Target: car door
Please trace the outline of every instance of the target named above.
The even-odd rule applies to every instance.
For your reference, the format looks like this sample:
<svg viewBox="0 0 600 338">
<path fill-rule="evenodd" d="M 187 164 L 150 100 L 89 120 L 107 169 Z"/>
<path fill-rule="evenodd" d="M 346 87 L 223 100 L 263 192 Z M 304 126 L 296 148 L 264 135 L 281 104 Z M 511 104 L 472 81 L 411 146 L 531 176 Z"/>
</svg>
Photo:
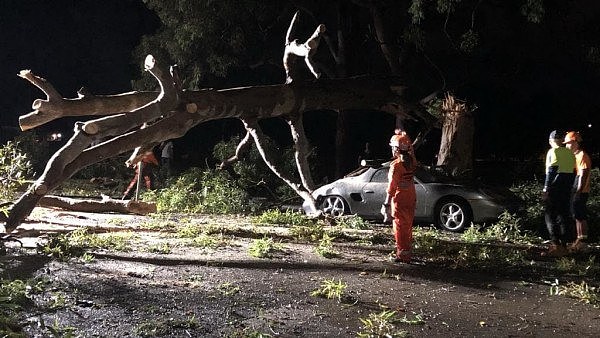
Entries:
<svg viewBox="0 0 600 338">
<path fill-rule="evenodd" d="M 353 212 L 365 218 L 381 218 L 380 211 L 381 205 L 385 199 L 388 179 L 387 178 L 389 167 L 383 167 L 375 170 L 369 181 L 365 183 L 361 190 L 362 202 L 356 204 L 356 207 Z"/>
<path fill-rule="evenodd" d="M 431 204 L 429 200 L 426 186 L 420 181 L 415 177 L 414 180 L 416 194 L 416 198 L 415 219 L 418 220 L 428 220 L 431 218 L 431 214 L 429 205 Z"/>
</svg>

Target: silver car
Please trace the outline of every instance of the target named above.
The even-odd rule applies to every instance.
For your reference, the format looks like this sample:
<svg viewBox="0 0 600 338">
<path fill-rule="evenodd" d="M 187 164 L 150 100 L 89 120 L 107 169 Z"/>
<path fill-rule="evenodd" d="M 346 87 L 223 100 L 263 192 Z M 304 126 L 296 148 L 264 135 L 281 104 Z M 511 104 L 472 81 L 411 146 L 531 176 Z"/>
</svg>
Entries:
<svg viewBox="0 0 600 338">
<path fill-rule="evenodd" d="M 415 173 L 414 181 L 417 199 L 415 214 L 415 223 L 432 223 L 448 231 L 459 232 L 470 226 L 472 222 L 481 223 L 497 220 L 498 216 L 506 210 L 513 212 L 517 210 L 520 203 L 517 197 L 506 189 L 494 188 L 474 183 L 462 184 L 452 180 L 439 171 L 425 167 L 418 167 Z M 364 218 L 378 220 L 382 219 L 380 208 L 385 198 L 388 181 L 389 162 L 374 166 L 363 166 L 340 179 L 317 189 L 312 193 L 317 202 L 317 206 L 324 212 L 333 216 L 348 214 L 356 214 Z M 308 211 L 308 206 L 305 202 L 304 209 Z"/>
</svg>

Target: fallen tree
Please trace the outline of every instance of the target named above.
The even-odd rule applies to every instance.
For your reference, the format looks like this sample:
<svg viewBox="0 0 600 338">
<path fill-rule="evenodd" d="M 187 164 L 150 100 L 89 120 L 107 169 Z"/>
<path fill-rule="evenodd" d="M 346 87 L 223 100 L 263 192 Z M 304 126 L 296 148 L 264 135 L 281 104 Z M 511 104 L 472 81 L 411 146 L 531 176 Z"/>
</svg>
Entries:
<svg viewBox="0 0 600 338">
<path fill-rule="evenodd" d="M 27 70 L 19 75 L 46 93 L 46 100 L 35 100 L 33 104 L 35 111 L 19 118 L 21 129 L 26 130 L 65 116 L 103 116 L 86 122 L 76 122 L 73 135 L 68 142 L 51 157 L 43 173 L 32 185 L 10 208 L 4 219 L 6 231 L 11 232 L 29 215 L 41 198 L 84 167 L 131 150 L 147 149 L 165 140 L 181 137 L 191 128 L 203 122 L 226 118 L 237 118 L 242 121 L 268 166 L 300 196 L 316 208 L 311 192 L 313 187 L 307 160 L 307 142 L 302 121 L 305 111 L 351 109 L 380 110 L 408 118 L 432 122 L 432 118 L 416 110 L 406 109 L 409 105 L 404 96 L 406 87 L 399 83 L 397 78 L 383 78 L 361 77 L 323 80 L 307 82 L 296 81 L 292 84 L 246 87 L 218 90 L 210 89 L 195 91 L 183 91 L 175 67 L 169 72 L 157 65 L 152 55 L 148 55 L 145 61 L 145 69 L 153 75 L 160 85 L 160 92 L 134 92 L 118 95 L 96 96 L 80 89 L 78 98 L 64 99 L 49 82 Z M 291 176 L 276 166 L 271 154 L 264 150 L 264 136 L 258 124 L 259 120 L 276 117 L 283 118 L 288 122 L 295 143 L 296 159 L 300 179 Z"/>
</svg>

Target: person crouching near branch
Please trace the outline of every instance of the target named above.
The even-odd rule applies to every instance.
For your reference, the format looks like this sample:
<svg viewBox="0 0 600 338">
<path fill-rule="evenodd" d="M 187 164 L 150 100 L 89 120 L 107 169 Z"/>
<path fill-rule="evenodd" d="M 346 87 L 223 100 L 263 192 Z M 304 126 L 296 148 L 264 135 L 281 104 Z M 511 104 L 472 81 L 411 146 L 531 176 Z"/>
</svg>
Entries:
<svg viewBox="0 0 600 338">
<path fill-rule="evenodd" d="M 153 183 L 154 170 L 158 167 L 158 161 L 152 151 L 146 151 L 137 162 L 127 161 L 127 166 L 135 168 L 135 174 L 123 194 L 122 199 L 126 199 L 130 197 L 130 195 L 136 186 L 137 185 L 138 177 L 140 174 L 140 163 L 142 168 L 141 173 L 146 189 L 150 190 L 154 188 Z"/>
<path fill-rule="evenodd" d="M 546 162 L 546 174 L 543 191 L 542 198 L 545 204 L 545 221 L 551 240 L 551 244 L 548 252 L 544 253 L 545 256 L 558 257 L 565 255 L 567 251 L 565 247 L 567 240 L 567 225 L 570 219 L 570 205 L 571 191 L 575 177 L 574 173 L 575 167 L 575 157 L 572 151 L 562 146 L 563 142 L 564 134 L 554 130 L 549 134 L 549 145 L 552 147 L 547 151 Z"/>
<path fill-rule="evenodd" d="M 391 163 L 388 178 L 387 196 L 381 209 L 386 224 L 392 216 L 393 218 L 393 228 L 396 245 L 396 254 L 395 261 L 407 263 L 411 262 L 412 234 L 412 228 L 415 211 L 416 201 L 416 193 L 413 178 L 416 165 L 416 161 L 410 138 L 405 132 L 397 129 L 391 138 L 389 143 L 394 159 Z"/>
</svg>

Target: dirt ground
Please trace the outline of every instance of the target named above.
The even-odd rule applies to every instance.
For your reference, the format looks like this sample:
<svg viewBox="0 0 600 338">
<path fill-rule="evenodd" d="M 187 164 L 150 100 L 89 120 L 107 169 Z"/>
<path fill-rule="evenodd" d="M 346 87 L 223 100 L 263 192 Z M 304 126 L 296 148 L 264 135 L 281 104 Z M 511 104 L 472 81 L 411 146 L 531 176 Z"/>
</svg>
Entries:
<svg viewBox="0 0 600 338">
<path fill-rule="evenodd" d="M 600 309 L 572 298 L 550 295 L 550 284 L 557 279 L 567 278 L 546 267 L 552 262 L 532 261 L 530 269 L 494 270 L 462 269 L 429 261 L 425 255 L 418 255 L 413 264 L 392 263 L 388 258 L 392 246 L 336 242 L 335 248 L 341 255 L 330 260 L 315 253 L 315 244 L 281 240 L 282 251 L 269 258 L 252 258 L 248 249 L 255 238 L 230 235 L 227 245 L 212 249 L 191 246 L 163 231 L 135 231 L 137 241 L 132 252 L 93 250 L 94 260 L 73 259 L 63 262 L 39 254 L 33 249 L 46 232 L 86 227 L 112 231 L 134 229 L 147 218 L 139 216 L 84 214 L 36 209 L 22 229 L 24 249 L 13 243 L 8 244 L 8 253 L 0 258 L 0 275 L 5 279 L 44 278 L 44 291 L 34 296 L 34 304 L 22 312 L 21 322 L 28 337 L 263 337 L 352 337 L 367 330 L 361 319 L 388 309 L 396 312 L 395 332 L 415 337 L 519 337 L 523 336 L 582 337 L 598 336 L 600 329 Z M 347 286 L 341 300 L 311 296 L 311 292 L 321 286 L 325 280 L 341 281 Z M 246 218 L 199 216 L 197 221 L 208 225 L 221 222 L 246 226 L 251 222 Z M 148 247 L 168 243 L 169 253 L 149 252 Z"/>
</svg>

